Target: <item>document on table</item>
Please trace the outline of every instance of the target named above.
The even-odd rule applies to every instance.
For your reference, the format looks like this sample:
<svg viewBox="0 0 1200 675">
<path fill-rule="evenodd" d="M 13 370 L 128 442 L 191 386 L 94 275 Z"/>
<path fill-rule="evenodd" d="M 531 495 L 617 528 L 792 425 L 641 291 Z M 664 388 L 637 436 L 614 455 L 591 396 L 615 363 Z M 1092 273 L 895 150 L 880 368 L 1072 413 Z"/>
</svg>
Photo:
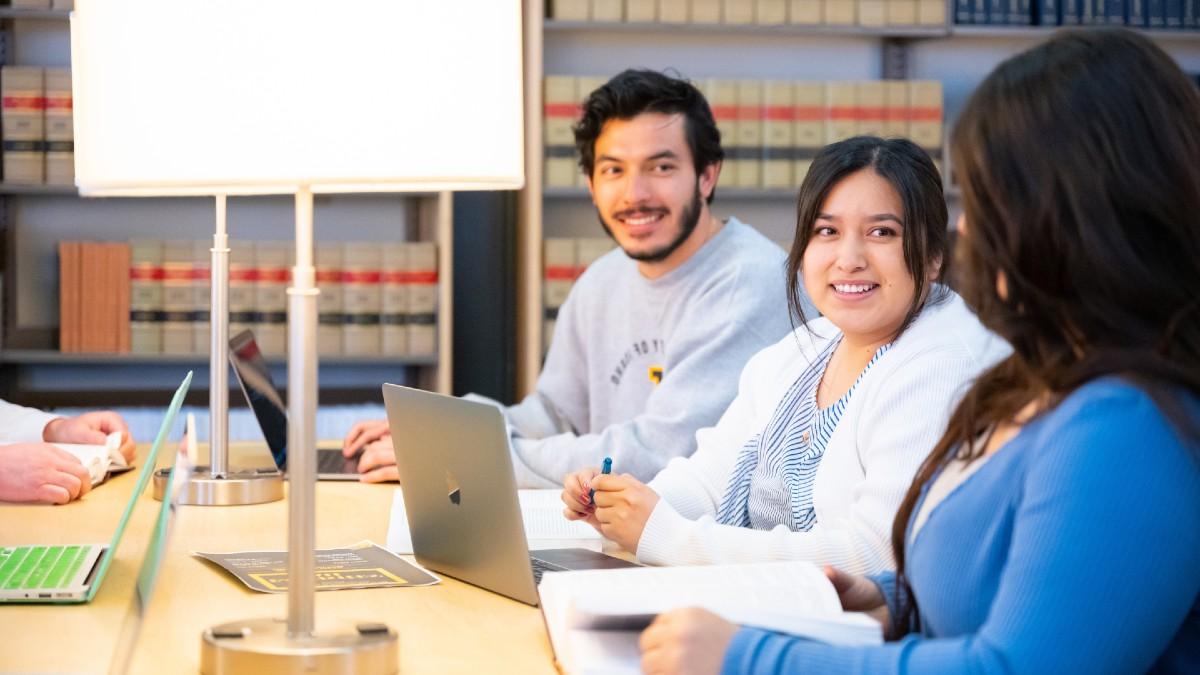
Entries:
<svg viewBox="0 0 1200 675">
<path fill-rule="evenodd" d="M 439 579 L 427 571 L 368 541 L 343 548 L 316 550 L 315 578 L 317 591 L 386 587 L 425 586 L 439 583 Z M 252 590 L 268 593 L 284 593 L 289 589 L 287 551 L 244 551 L 227 553 L 192 553 L 223 568 Z"/>
</svg>

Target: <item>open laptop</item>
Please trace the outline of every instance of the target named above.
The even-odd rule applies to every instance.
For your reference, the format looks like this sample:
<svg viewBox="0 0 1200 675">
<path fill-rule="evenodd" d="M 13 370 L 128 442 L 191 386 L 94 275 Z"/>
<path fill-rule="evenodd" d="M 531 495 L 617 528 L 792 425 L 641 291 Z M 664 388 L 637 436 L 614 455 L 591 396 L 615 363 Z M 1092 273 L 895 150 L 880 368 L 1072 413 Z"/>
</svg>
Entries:
<svg viewBox="0 0 1200 675">
<path fill-rule="evenodd" d="M 137 481 L 109 544 L 85 544 L 46 546 L 16 546 L 0 545 L 0 603 L 86 603 L 94 598 L 104 578 L 131 517 L 135 504 L 143 493 L 154 469 L 158 453 L 165 441 L 193 377 L 190 371 L 176 392 L 161 424 L 151 449 L 145 458 Z M 164 500 L 163 508 L 169 508 L 169 500 Z"/>
<path fill-rule="evenodd" d="M 257 344 L 252 331 L 244 330 L 230 339 L 229 357 L 242 391 L 258 422 L 276 465 L 280 471 L 286 471 L 287 455 L 287 411 L 282 399 L 272 380 L 267 364 Z M 317 446 L 317 478 L 321 480 L 358 480 L 358 456 L 343 458 L 341 446 Z"/>
<path fill-rule="evenodd" d="M 494 406 L 385 383 L 383 391 L 412 540 L 414 554 L 421 564 L 450 576 L 531 605 L 538 604 L 536 585 L 542 572 L 636 566 L 630 562 L 586 549 L 560 549 L 529 551 L 523 525 L 506 428 L 501 411 Z"/>
</svg>

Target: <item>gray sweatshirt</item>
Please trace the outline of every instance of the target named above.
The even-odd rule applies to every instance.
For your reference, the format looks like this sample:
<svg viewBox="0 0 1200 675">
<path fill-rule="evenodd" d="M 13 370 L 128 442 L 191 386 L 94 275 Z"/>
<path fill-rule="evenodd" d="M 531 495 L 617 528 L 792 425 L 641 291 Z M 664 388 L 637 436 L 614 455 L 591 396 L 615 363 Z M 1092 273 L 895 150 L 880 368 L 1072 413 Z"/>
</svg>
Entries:
<svg viewBox="0 0 1200 675">
<path fill-rule="evenodd" d="M 505 412 L 513 433 L 514 466 L 520 487 L 558 487 L 570 472 L 613 458 L 613 473 L 627 473 L 648 482 L 671 458 L 689 456 L 696 448 L 695 431 L 715 423 L 736 394 L 738 376 L 750 356 L 774 343 L 790 330 L 786 300 L 784 254 L 777 245 L 732 217 L 720 231 L 687 261 L 659 279 L 645 279 L 634 262 L 618 249 L 600 258 L 582 275 L 559 311 L 554 337 L 535 392 Z"/>
</svg>

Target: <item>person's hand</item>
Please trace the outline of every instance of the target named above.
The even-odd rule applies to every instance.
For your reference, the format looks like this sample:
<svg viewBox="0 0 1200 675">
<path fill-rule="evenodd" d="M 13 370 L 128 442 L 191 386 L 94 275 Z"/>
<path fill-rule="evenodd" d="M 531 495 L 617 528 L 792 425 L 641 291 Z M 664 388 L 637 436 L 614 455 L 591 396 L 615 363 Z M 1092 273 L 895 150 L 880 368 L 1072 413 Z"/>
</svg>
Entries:
<svg viewBox="0 0 1200 675">
<path fill-rule="evenodd" d="M 597 531 L 601 531 L 600 523 L 594 514 L 595 510 L 590 498 L 590 482 L 593 477 L 600 474 L 600 469 L 596 467 L 588 467 L 567 476 L 564 481 L 564 488 L 561 497 L 565 505 L 564 516 L 569 520 L 584 520 L 594 527 Z"/>
<path fill-rule="evenodd" d="M 714 674 L 720 672 L 728 647 L 738 629 L 735 625 L 706 610 L 689 607 L 660 614 L 640 636 L 639 645 L 642 654 L 641 665 L 644 674 Z"/>
<path fill-rule="evenodd" d="M 398 472 L 396 465 L 392 439 L 389 433 L 378 439 L 366 444 L 358 463 L 359 479 L 362 482 L 374 483 L 392 481 L 399 481 Z"/>
<path fill-rule="evenodd" d="M 604 536 L 617 543 L 627 551 L 635 553 L 646 523 L 659 499 L 659 495 L 650 488 L 628 474 L 616 475 L 601 474 L 593 477 L 589 483 L 594 490 L 595 516 L 600 525 L 599 529 Z"/>
<path fill-rule="evenodd" d="M 387 420 L 366 420 L 355 423 L 345 437 L 343 443 L 343 456 L 347 458 L 352 457 L 370 443 L 386 438 L 390 444 L 390 433 Z"/>
<path fill-rule="evenodd" d="M 43 441 L 50 442 L 81 444 L 104 445 L 108 434 L 115 432 L 121 432 L 121 442 L 120 451 L 128 463 L 134 459 L 136 445 L 125 422 L 117 413 L 110 411 L 86 412 L 74 418 L 59 417 L 53 420 L 43 428 Z"/>
<path fill-rule="evenodd" d="M 90 473 L 76 457 L 47 443 L 22 443 L 0 446 L 0 501 L 15 502 L 34 502 L 64 504 L 85 494 L 91 489 Z"/>
<path fill-rule="evenodd" d="M 876 584 L 865 577 L 846 573 L 831 566 L 826 566 L 822 569 L 837 591 L 843 610 L 850 612 L 863 612 L 880 622 L 886 634 L 890 626 L 890 613 L 884 597 L 880 589 Z"/>
</svg>

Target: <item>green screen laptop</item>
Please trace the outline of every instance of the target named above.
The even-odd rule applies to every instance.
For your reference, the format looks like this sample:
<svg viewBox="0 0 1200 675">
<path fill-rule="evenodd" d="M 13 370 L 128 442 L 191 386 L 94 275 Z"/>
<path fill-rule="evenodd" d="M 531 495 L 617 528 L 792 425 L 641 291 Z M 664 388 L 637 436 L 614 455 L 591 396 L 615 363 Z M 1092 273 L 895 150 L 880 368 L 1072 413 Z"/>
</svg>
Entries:
<svg viewBox="0 0 1200 675">
<path fill-rule="evenodd" d="M 138 480 L 109 544 L 92 544 L 45 546 L 0 546 L 0 603 L 85 603 L 93 599 L 103 580 L 138 499 L 144 491 L 154 469 L 158 452 L 164 443 L 193 377 L 190 371 L 175 394 L 161 424 L 154 442 L 144 461 Z M 169 506 L 170 499 L 166 499 L 163 506 Z"/>
</svg>

